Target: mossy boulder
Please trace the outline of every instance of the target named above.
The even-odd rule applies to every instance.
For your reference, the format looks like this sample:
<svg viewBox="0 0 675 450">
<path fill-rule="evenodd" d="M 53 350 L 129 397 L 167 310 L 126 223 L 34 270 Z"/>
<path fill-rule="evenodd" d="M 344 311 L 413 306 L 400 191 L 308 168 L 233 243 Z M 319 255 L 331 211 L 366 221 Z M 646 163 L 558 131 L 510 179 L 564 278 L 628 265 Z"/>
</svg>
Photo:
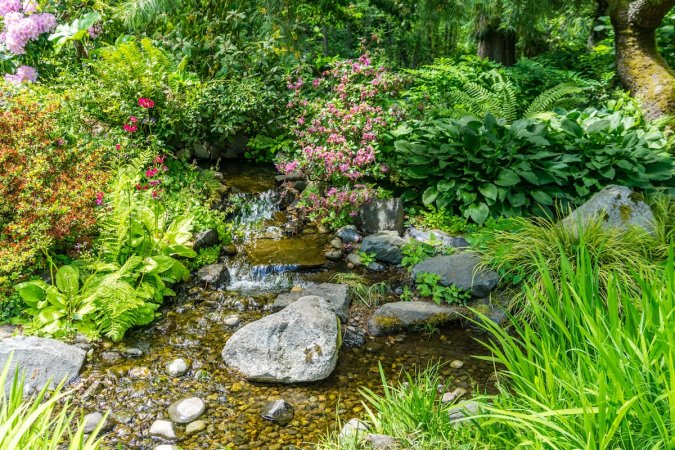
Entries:
<svg viewBox="0 0 675 450">
<path fill-rule="evenodd" d="M 462 310 L 460 306 L 444 305 L 439 305 L 432 303 L 419 301 L 411 302 L 402 301 L 384 304 L 373 313 L 368 322 L 368 331 L 371 335 L 376 336 L 385 335 L 417 328 L 426 325 L 440 325 L 460 319 Z"/>
</svg>

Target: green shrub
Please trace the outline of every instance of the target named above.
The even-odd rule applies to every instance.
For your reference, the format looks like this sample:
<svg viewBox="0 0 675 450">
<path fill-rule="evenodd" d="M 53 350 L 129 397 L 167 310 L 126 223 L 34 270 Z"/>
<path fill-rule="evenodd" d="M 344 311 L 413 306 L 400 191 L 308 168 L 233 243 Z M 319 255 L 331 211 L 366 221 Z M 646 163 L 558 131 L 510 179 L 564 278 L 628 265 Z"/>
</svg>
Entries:
<svg viewBox="0 0 675 450">
<path fill-rule="evenodd" d="M 672 331 L 675 327 L 675 272 L 673 246 L 665 271 L 646 273 L 628 280 L 625 273 L 611 271 L 603 274 L 589 247 L 581 246 L 572 252 L 561 249 L 557 264 L 538 258 L 536 266 L 541 275 L 543 290 L 536 288 L 527 291 L 527 299 L 532 308 L 529 318 L 515 317 L 510 332 L 487 320 L 480 321 L 493 338 L 484 344 L 494 353 L 488 360 L 502 367 L 505 380 L 500 393 L 484 404 L 485 415 L 478 420 L 482 440 L 497 448 L 522 448 L 541 442 L 536 448 L 577 449 L 671 449 L 675 443 L 675 428 L 672 414 L 675 409 L 675 335 Z M 635 292 L 634 285 L 640 285 L 639 293 Z"/>
<path fill-rule="evenodd" d="M 473 224 L 469 224 L 465 218 L 443 209 L 437 209 L 431 204 L 427 209 L 413 209 L 410 213 L 409 225 L 426 230 L 437 230 L 445 232 L 451 235 L 459 235 L 474 231 L 477 227 Z"/>
<path fill-rule="evenodd" d="M 24 397 L 25 374 L 15 373 L 8 392 L 4 388 L 9 375 L 11 359 L 11 355 L 0 374 L 0 425 L 0 449 L 43 450 L 96 450 L 102 447 L 97 435 L 101 424 L 89 436 L 85 435 L 83 421 L 78 421 L 79 412 L 72 408 L 69 397 L 71 393 L 63 391 L 63 382 L 48 393 L 48 385 L 31 398 Z M 75 425 L 75 430 L 70 429 Z"/>
<path fill-rule="evenodd" d="M 581 202 L 608 184 L 618 184 L 650 191 L 657 186 L 667 186 L 672 190 L 675 185 L 675 161 L 664 151 L 667 141 L 659 131 L 636 128 L 633 119 L 619 114 L 590 109 L 562 114 L 552 114 L 546 119 L 524 119 L 509 125 L 488 115 L 482 121 L 472 117 L 433 120 L 429 122 L 412 121 L 387 134 L 383 150 L 394 173 L 393 178 L 408 189 L 402 198 L 410 200 L 420 197 L 424 205 L 435 205 L 438 209 L 456 212 L 480 224 L 490 217 L 509 217 L 527 214 L 552 214 L 556 201 L 564 208 Z"/>
</svg>

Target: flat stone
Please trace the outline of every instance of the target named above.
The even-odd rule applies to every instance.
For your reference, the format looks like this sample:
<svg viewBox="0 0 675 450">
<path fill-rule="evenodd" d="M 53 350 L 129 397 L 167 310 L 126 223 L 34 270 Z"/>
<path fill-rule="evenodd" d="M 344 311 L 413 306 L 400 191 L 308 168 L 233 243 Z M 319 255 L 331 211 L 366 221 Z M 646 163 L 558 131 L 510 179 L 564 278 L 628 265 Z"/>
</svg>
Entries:
<svg viewBox="0 0 675 450">
<path fill-rule="evenodd" d="M 177 358 L 167 365 L 167 372 L 170 376 L 175 377 L 180 377 L 184 375 L 189 369 L 189 364 L 185 359 L 181 358 Z"/>
<path fill-rule="evenodd" d="M 463 367 L 465 363 L 460 360 L 454 360 L 450 362 L 449 366 L 454 369 L 458 369 Z"/>
<path fill-rule="evenodd" d="M 401 448 L 395 438 L 388 435 L 380 434 L 367 434 L 363 440 L 367 448 L 374 450 L 396 450 Z"/>
<path fill-rule="evenodd" d="M 180 450 L 178 446 L 174 445 L 167 444 L 163 444 L 155 447 L 154 450 Z"/>
<path fill-rule="evenodd" d="M 133 347 L 129 348 L 124 349 L 124 355 L 128 357 L 135 358 L 141 357 L 143 355 L 143 351 L 137 348 Z"/>
<path fill-rule="evenodd" d="M 83 420 L 84 424 L 84 434 L 90 434 L 102 423 L 100 430 L 100 432 L 105 432 L 110 430 L 113 425 L 111 421 L 106 417 L 104 421 L 104 416 L 99 412 L 93 412 L 85 416 Z"/>
<path fill-rule="evenodd" d="M 227 285 L 230 280 L 230 275 L 227 267 L 223 264 L 210 264 L 199 269 L 196 275 L 197 280 L 202 283 L 207 284 L 215 288 L 221 288 Z"/>
<path fill-rule="evenodd" d="M 401 263 L 403 256 L 401 249 L 408 241 L 400 237 L 397 232 L 391 231 L 384 231 L 365 237 L 360 249 L 361 253 L 370 254 L 374 254 L 375 259 L 382 262 L 397 265 Z"/>
<path fill-rule="evenodd" d="M 230 315 L 225 318 L 223 322 L 223 324 L 229 327 L 234 327 L 238 326 L 240 322 L 240 318 L 238 315 L 234 314 L 235 315 Z"/>
<path fill-rule="evenodd" d="M 397 198 L 385 200 L 374 200 L 363 206 L 359 212 L 359 217 L 362 230 L 367 233 L 375 233 L 383 231 L 394 231 L 400 235 L 403 233 L 403 221 L 404 213 L 402 201 Z"/>
<path fill-rule="evenodd" d="M 173 423 L 169 421 L 165 420 L 157 420 L 153 422 L 148 433 L 152 436 L 167 439 L 176 439 L 177 435 L 176 435 Z"/>
<path fill-rule="evenodd" d="M 339 323 L 332 303 L 325 299 L 312 296 L 307 296 L 299 299 L 280 311 L 248 324 L 236 331 L 228 340 L 222 352 L 223 359 L 228 366 L 238 371 L 248 380 L 267 382 L 294 383 L 317 381 L 328 377 L 334 369 L 338 359 Z"/>
<path fill-rule="evenodd" d="M 342 250 L 344 249 L 344 245 L 341 239 L 337 238 L 333 238 L 330 243 L 332 247 L 338 250 Z"/>
<path fill-rule="evenodd" d="M 463 236 L 454 236 L 439 230 L 431 230 L 427 231 L 418 229 L 414 227 L 412 227 L 406 230 L 405 236 L 420 242 L 427 243 L 438 243 L 445 247 L 460 249 L 469 248 L 470 245 Z"/>
<path fill-rule="evenodd" d="M 491 270 L 479 268 L 480 263 L 480 259 L 479 255 L 473 252 L 463 252 L 450 255 L 444 255 L 432 257 L 425 260 L 413 267 L 412 272 L 415 277 L 420 273 L 430 273 L 437 274 L 440 278 L 439 284 L 446 286 L 455 286 L 461 290 L 470 291 L 474 297 L 481 298 L 488 296 L 492 290 L 497 286 L 499 279 L 498 274 Z"/>
<path fill-rule="evenodd" d="M 207 425 L 205 421 L 201 420 L 197 420 L 195 421 L 190 423 L 186 426 L 186 430 L 185 431 L 187 435 L 191 435 L 196 434 L 203 431 L 207 428 Z"/>
<path fill-rule="evenodd" d="M 337 230 L 336 235 L 340 240 L 344 243 L 352 244 L 360 242 L 362 238 L 357 229 L 354 225 L 349 225 L 341 227 Z"/>
<path fill-rule="evenodd" d="M 562 221 L 563 225 L 572 229 L 576 233 L 579 226 L 585 227 L 595 218 L 601 220 L 604 228 L 617 228 L 621 230 L 626 230 L 632 227 L 638 227 L 652 235 L 656 234 L 655 218 L 649 206 L 643 201 L 641 196 L 627 187 L 614 185 L 609 185 L 594 195 L 586 202 L 573 211 Z"/>
<path fill-rule="evenodd" d="M 370 318 L 368 322 L 368 332 L 374 336 L 384 335 L 412 329 L 427 324 L 439 325 L 458 320 L 462 317 L 460 307 L 451 305 L 439 305 L 432 303 L 417 301 L 412 302 L 404 301 L 399 302 L 387 303 L 377 309 Z"/>
<path fill-rule="evenodd" d="M 11 337 L 16 333 L 17 329 L 15 326 L 11 325 L 0 325 L 0 341 Z"/>
<path fill-rule="evenodd" d="M 445 392 L 442 397 L 441 402 L 444 403 L 452 403 L 456 402 L 459 398 L 467 394 L 469 392 L 465 389 L 460 387 L 450 392 Z"/>
<path fill-rule="evenodd" d="M 31 336 L 16 336 L 3 339 L 0 348 L 0 367 L 4 367 L 13 351 L 12 362 L 9 369 L 9 374 L 14 374 L 17 364 L 26 375 L 25 384 L 28 389 L 40 390 L 46 385 L 54 386 L 65 379 L 67 383 L 73 381 L 80 372 L 86 356 L 86 352 L 78 347 L 66 344 L 56 340 Z M 4 385 L 5 392 L 9 392 L 14 376 L 9 376 Z"/>
<path fill-rule="evenodd" d="M 194 239 L 193 250 L 198 251 L 204 248 L 211 247 L 216 245 L 220 242 L 219 236 L 217 230 L 213 229 L 209 229 L 197 233 L 194 235 Z"/>
<path fill-rule="evenodd" d="M 338 261 L 342 259 L 342 252 L 339 250 L 330 250 L 325 253 L 326 260 L 327 259 L 333 261 Z"/>
<path fill-rule="evenodd" d="M 333 310 L 338 316 L 343 323 L 347 322 L 349 313 L 350 299 L 349 289 L 346 285 L 330 283 L 320 283 L 306 286 L 299 290 L 280 294 L 275 300 L 272 306 L 273 311 L 279 311 L 301 298 L 309 296 L 321 297 L 329 301 Z"/>
<path fill-rule="evenodd" d="M 283 399 L 281 400 L 277 400 L 269 403 L 264 406 L 261 411 L 261 418 L 274 422 L 282 426 L 284 426 L 291 422 L 294 416 L 294 407 Z"/>
<path fill-rule="evenodd" d="M 170 405 L 168 412 L 170 417 L 173 422 L 180 424 L 187 424 L 199 418 L 204 412 L 206 408 L 204 401 L 196 397 L 179 400 Z"/>
<path fill-rule="evenodd" d="M 455 422 L 468 417 L 474 416 L 478 414 L 480 408 L 478 403 L 474 401 L 467 401 L 452 407 L 448 410 L 448 414 L 450 422 Z"/>
<path fill-rule="evenodd" d="M 346 257 L 347 261 L 355 267 L 359 267 L 362 266 L 362 261 L 360 255 L 356 253 L 351 253 Z"/>
<path fill-rule="evenodd" d="M 361 420 L 353 418 L 345 423 L 340 432 L 340 438 L 348 438 L 353 437 L 356 435 L 362 435 L 368 433 L 369 429 L 369 426 Z"/>
</svg>

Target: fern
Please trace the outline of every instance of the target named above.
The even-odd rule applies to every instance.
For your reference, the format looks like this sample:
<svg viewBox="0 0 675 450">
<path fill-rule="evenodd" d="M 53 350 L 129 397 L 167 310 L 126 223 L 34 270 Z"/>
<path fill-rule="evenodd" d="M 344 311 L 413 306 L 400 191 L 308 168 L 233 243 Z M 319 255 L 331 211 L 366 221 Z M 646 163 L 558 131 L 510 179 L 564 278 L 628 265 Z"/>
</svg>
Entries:
<svg viewBox="0 0 675 450">
<path fill-rule="evenodd" d="M 574 96 L 584 91 L 584 88 L 570 83 L 561 83 L 543 92 L 534 99 L 524 113 L 522 117 L 531 117 L 535 115 L 552 109 L 557 106 L 562 106 L 563 102 L 567 106 L 576 106 L 574 105 L 570 105 L 569 101 L 577 102 Z"/>
</svg>

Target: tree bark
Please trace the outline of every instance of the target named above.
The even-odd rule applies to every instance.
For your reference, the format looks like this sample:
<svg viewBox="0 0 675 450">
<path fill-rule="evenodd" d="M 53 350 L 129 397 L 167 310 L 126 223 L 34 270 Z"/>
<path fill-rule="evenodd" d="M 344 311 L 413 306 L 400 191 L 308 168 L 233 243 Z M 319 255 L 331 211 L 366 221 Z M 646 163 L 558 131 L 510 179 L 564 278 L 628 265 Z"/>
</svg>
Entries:
<svg viewBox="0 0 675 450">
<path fill-rule="evenodd" d="M 489 22 L 491 21 L 486 15 L 481 14 L 478 19 L 478 29 L 477 33 L 478 45 L 478 56 L 482 58 L 487 58 L 492 61 L 498 62 L 506 66 L 511 66 L 517 62 L 516 53 L 516 44 L 517 38 L 515 32 L 500 29 Z"/>
<path fill-rule="evenodd" d="M 638 0 L 631 2 L 627 0 L 613 0 L 610 5 L 611 18 L 615 33 L 615 43 L 617 72 L 622 83 L 641 102 L 647 118 L 652 119 L 666 115 L 675 114 L 675 74 L 659 54 L 656 45 L 656 30 L 667 13 L 675 4 L 675 0 Z"/>
</svg>

